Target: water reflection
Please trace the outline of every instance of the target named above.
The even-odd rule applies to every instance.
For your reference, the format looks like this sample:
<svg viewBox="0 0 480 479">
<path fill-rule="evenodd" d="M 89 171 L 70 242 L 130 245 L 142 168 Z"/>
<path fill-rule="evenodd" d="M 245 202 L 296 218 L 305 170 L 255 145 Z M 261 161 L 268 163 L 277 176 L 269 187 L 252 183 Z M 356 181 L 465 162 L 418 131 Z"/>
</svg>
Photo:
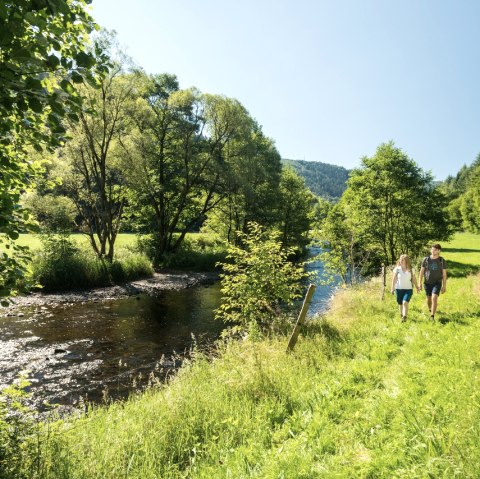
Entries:
<svg viewBox="0 0 480 479">
<path fill-rule="evenodd" d="M 220 290 L 217 284 L 208 287 L 204 286 L 177 291 L 165 291 L 155 297 L 141 296 L 95 303 L 57 305 L 33 309 L 22 317 L 0 318 L 0 386 L 11 383 L 20 371 L 29 369 L 35 406 L 40 407 L 43 401 L 62 404 L 76 404 L 80 399 L 99 400 L 107 387 L 111 397 L 125 397 L 131 389 L 134 381 L 139 386 L 146 383 L 149 374 L 153 371 L 160 376 L 176 365 L 171 357 L 192 347 L 192 334 L 200 347 L 204 347 L 218 337 L 224 327 L 223 323 L 214 319 L 213 311 L 220 303 Z M 167 359 L 159 363 L 162 356 Z"/>
<path fill-rule="evenodd" d="M 76 405 L 82 399 L 100 402 L 106 389 L 111 398 L 125 398 L 132 389 L 145 386 L 151 373 L 160 378 L 171 373 L 179 364 L 176 354 L 182 354 L 192 346 L 192 334 L 200 348 L 206 347 L 218 338 L 224 327 L 223 323 L 214 319 L 214 311 L 220 304 L 220 283 L 208 286 L 201 286 L 175 291 L 164 291 L 155 296 L 141 296 L 98 302 L 61 304 L 33 308 L 23 316 L 0 318 L 0 387 L 11 383 L 21 370 L 28 370 L 32 384 L 31 389 L 34 405 L 41 410 L 45 401 L 53 404 Z M 332 286 L 318 285 L 308 313 L 312 315 L 325 308 L 332 293 Z M 309 269 L 322 273 L 323 265 L 318 261 L 309 265 Z M 318 254 L 319 249 L 311 248 L 311 256 Z"/>
</svg>

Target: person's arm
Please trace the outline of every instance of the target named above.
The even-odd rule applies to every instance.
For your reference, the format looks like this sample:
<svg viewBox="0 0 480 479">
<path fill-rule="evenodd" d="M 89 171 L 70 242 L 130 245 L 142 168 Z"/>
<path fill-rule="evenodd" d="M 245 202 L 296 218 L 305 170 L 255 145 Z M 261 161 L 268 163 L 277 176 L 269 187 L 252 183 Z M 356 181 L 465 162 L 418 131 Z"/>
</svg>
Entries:
<svg viewBox="0 0 480 479">
<path fill-rule="evenodd" d="M 397 273 L 396 269 L 395 268 L 393 274 L 392 278 L 391 289 L 391 293 L 393 294 L 395 290 L 395 285 Z"/>
<path fill-rule="evenodd" d="M 446 292 L 447 273 L 447 271 L 444 267 L 443 272 L 443 282 L 441 292 L 444 293 Z"/>
<path fill-rule="evenodd" d="M 423 280 L 423 279 L 425 268 L 422 266 L 420 270 L 418 282 L 418 286 L 420 290 L 422 288 Z"/>
<path fill-rule="evenodd" d="M 414 273 L 414 272 L 413 268 L 411 272 L 412 278 L 412 286 L 414 286 L 419 293 L 420 289 L 421 288 L 419 288 L 416 276 Z"/>
</svg>

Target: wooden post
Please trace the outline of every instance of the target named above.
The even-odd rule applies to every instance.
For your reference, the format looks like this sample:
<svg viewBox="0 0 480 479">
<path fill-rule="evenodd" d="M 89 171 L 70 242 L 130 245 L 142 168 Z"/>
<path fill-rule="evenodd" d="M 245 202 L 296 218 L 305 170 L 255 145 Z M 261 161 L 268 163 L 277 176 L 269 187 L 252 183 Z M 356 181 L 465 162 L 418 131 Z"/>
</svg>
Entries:
<svg viewBox="0 0 480 479">
<path fill-rule="evenodd" d="M 381 299 L 384 300 L 386 285 L 386 268 L 385 264 L 382 263 L 382 290 Z"/>
<path fill-rule="evenodd" d="M 289 340 L 287 348 L 287 352 L 292 351 L 297 341 L 300 331 L 301 326 L 304 322 L 310 304 L 317 285 L 310 284 L 306 295 L 299 315 L 294 329 Z"/>
</svg>

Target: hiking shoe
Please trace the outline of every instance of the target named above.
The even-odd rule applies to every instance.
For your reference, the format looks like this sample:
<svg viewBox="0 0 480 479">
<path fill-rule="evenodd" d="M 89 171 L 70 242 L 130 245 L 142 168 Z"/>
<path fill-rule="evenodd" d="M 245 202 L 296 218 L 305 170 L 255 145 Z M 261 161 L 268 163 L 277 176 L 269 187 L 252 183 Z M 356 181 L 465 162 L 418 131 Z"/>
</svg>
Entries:
<svg viewBox="0 0 480 479">
<path fill-rule="evenodd" d="M 407 321 L 407 317 L 406 316 L 402 316 L 402 318 L 401 322 L 403 323 Z"/>
<path fill-rule="evenodd" d="M 434 321 L 435 319 L 434 320 L 434 315 L 431 315 L 430 317 L 430 321 Z"/>
</svg>

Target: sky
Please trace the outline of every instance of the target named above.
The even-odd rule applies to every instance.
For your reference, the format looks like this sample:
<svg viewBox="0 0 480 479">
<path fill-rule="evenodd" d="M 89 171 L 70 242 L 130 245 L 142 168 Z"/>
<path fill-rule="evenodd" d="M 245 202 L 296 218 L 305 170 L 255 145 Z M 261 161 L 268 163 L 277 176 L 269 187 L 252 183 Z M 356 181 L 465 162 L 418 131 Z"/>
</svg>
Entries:
<svg viewBox="0 0 480 479">
<path fill-rule="evenodd" d="M 350 169 L 360 166 L 362 156 L 372 157 L 380 144 L 392 140 L 425 171 L 430 171 L 438 181 L 455 175 L 464 164 L 470 165 L 480 152 L 480 0 L 150 0 L 93 0 L 91 14 L 100 26 L 116 31 L 119 42 L 138 65 L 148 73 L 174 73 L 182 88 L 197 87 L 201 92 L 225 95 L 240 101 L 275 144 L 283 158 L 325 162 Z"/>
</svg>

